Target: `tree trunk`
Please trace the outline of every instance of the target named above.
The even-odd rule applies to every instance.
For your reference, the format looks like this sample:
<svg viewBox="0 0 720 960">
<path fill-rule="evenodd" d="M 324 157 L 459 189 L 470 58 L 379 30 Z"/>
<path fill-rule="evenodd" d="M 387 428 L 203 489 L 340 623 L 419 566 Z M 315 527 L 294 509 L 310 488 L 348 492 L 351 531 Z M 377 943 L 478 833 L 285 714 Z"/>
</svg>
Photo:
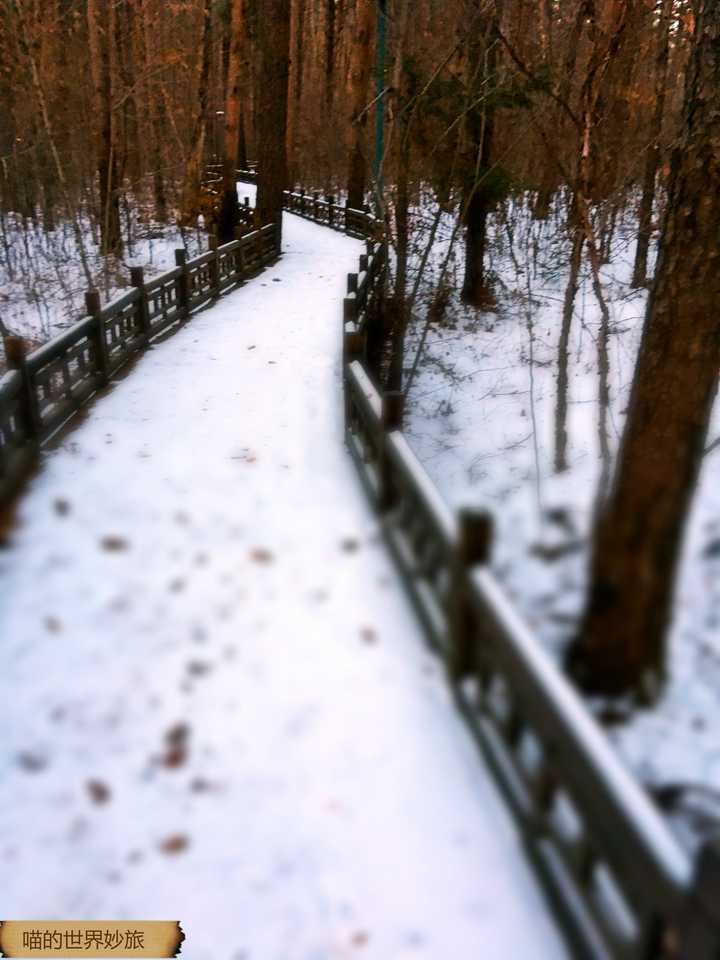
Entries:
<svg viewBox="0 0 720 960">
<path fill-rule="evenodd" d="M 328 109 L 332 109 L 334 86 L 333 80 L 334 72 L 336 32 L 335 0 L 325 0 L 325 101 Z"/>
<path fill-rule="evenodd" d="M 673 586 L 685 526 L 703 454 L 706 431 L 716 390 L 720 355 L 720 324 L 715 306 L 720 300 L 720 119 L 716 106 L 720 95 L 720 7 L 715 0 L 698 0 L 695 32 L 685 92 L 683 136 L 672 160 L 669 197 L 663 226 L 657 270 L 649 302 L 614 488 L 598 519 L 586 612 L 579 638 L 569 651 L 569 665 L 586 688 L 609 694 L 654 688 L 664 673 L 667 635 L 671 619 Z"/>
<path fill-rule="evenodd" d="M 645 159 L 642 193 L 639 211 L 638 236 L 632 281 L 634 287 L 643 286 L 647 280 L 647 262 L 652 230 L 651 228 L 656 179 L 660 156 L 660 138 L 662 130 L 665 103 L 669 53 L 670 18 L 674 0 L 663 0 L 659 30 L 660 38 L 656 62 L 655 83 L 655 99 L 650 132 L 650 140 Z"/>
<path fill-rule="evenodd" d="M 393 94 L 390 133 L 390 137 L 398 139 L 397 166 L 394 211 L 396 239 L 396 268 L 393 298 L 387 309 L 387 325 L 390 335 L 390 357 L 386 386 L 388 390 L 402 390 L 405 335 L 408 319 L 406 295 L 409 236 L 409 175 L 410 157 L 409 114 L 404 109 L 411 95 L 410 80 L 406 66 L 406 52 L 408 39 L 410 0 L 399 0 L 399 7 L 396 11 L 396 33 L 392 82 Z"/>
<path fill-rule="evenodd" d="M 240 110 L 242 59 L 242 50 L 244 37 L 243 22 L 243 0 L 231 0 L 230 41 L 228 56 L 227 85 L 225 109 L 222 197 L 218 228 L 218 238 L 220 243 L 225 243 L 234 239 L 235 229 L 239 222 L 236 181 L 236 164 L 238 153 L 239 136 L 241 115 Z"/>
<path fill-rule="evenodd" d="M 102 254 L 120 253 L 122 245 L 119 196 L 120 192 L 116 136 L 113 108 L 113 63 L 112 50 L 115 34 L 115 6 L 111 3 L 107 8 L 107 15 L 100 26 L 98 0 L 87 0 L 87 17 L 91 72 L 94 90 L 94 102 L 97 128 L 96 135 L 97 150 L 96 155 L 99 189 L 99 217 Z"/>
<path fill-rule="evenodd" d="M 292 19 L 292 47 L 294 51 L 292 62 L 292 81 L 291 85 L 292 97 L 289 101 L 288 133 L 289 171 L 289 182 L 295 184 L 300 177 L 301 123 L 304 67 L 305 26 L 306 0 L 294 0 L 293 8 L 294 12 Z"/>
<path fill-rule="evenodd" d="M 258 165 L 257 210 L 262 223 L 276 223 L 280 232 L 282 221 L 283 190 L 287 187 L 287 129 L 290 23 L 290 0 L 261 0 L 258 21 L 258 38 L 259 56 L 257 94 L 258 108 Z"/>
<path fill-rule="evenodd" d="M 487 233 L 487 220 L 491 207 L 491 195 L 488 189 L 487 178 L 490 166 L 494 126 L 494 110 L 488 99 L 494 95 L 489 87 L 496 82 L 496 68 L 495 21 L 484 19 L 479 0 L 473 0 L 470 9 L 474 22 L 467 56 L 468 68 L 468 93 L 472 104 L 466 113 L 465 128 L 466 136 L 472 155 L 472 169 L 467 176 L 463 206 L 466 229 L 465 238 L 465 268 L 461 297 L 464 302 L 480 308 L 488 303 L 489 293 L 485 271 L 485 260 Z M 482 95 L 482 104 L 478 106 L 475 102 Z"/>
<path fill-rule="evenodd" d="M 555 427 L 555 447 L 554 468 L 557 473 L 567 470 L 567 418 L 568 396 L 568 359 L 569 341 L 582 257 L 582 251 L 585 239 L 583 229 L 575 223 L 573 234 L 573 242 L 570 263 L 570 272 L 564 298 L 561 331 L 558 346 L 558 364 Z"/>
<path fill-rule="evenodd" d="M 366 150 L 366 139 L 367 105 L 371 66 L 371 38 L 375 10 L 371 0 L 356 0 L 355 12 L 356 18 L 354 39 L 351 52 L 350 81 L 352 109 L 352 126 L 347 198 L 348 206 L 354 209 L 362 209 L 364 203 L 367 165 Z"/>
<path fill-rule="evenodd" d="M 200 211 L 200 192 L 202 180 L 202 166 L 205 148 L 206 122 L 209 98 L 209 86 L 212 40 L 212 0 L 204 0 L 203 11 L 203 22 L 200 71 L 197 95 L 197 109 L 193 125 L 193 133 L 188 157 L 186 163 L 183 190 L 182 213 L 185 223 L 195 223 Z"/>
</svg>

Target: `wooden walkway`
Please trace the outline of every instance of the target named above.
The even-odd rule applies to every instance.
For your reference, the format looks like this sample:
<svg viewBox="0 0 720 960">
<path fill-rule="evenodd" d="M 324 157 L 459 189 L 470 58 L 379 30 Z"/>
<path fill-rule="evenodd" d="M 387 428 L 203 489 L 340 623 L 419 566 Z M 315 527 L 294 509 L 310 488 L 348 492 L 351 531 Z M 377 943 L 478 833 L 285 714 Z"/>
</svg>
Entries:
<svg viewBox="0 0 720 960">
<path fill-rule="evenodd" d="M 343 445 L 338 316 L 345 274 L 356 266 L 360 243 L 288 215 L 283 261 L 155 347 L 48 454 L 21 503 L 17 526 L 1 555 L 0 630 L 4 647 L 4 733 L 0 765 L 0 860 L 4 873 L 3 910 L 7 918 L 180 918 L 187 936 L 182 955 L 197 960 L 320 960 L 349 957 L 524 960 L 565 955 L 512 823 L 449 696 L 440 664 L 426 650 Z"/>
</svg>

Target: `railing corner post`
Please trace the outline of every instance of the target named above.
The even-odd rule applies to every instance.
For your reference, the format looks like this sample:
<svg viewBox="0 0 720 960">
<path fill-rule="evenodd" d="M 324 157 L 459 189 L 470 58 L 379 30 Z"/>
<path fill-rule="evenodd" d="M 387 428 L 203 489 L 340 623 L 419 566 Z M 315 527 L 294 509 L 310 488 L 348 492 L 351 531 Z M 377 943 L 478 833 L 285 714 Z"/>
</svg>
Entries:
<svg viewBox="0 0 720 960">
<path fill-rule="evenodd" d="M 178 299 L 180 306 L 180 311 L 185 319 L 189 318 L 190 308 L 190 293 L 189 274 L 187 264 L 187 251 L 183 248 L 177 248 L 174 254 L 176 267 L 181 268 L 178 287 Z"/>
<path fill-rule="evenodd" d="M 36 398 L 26 361 L 27 351 L 27 343 L 22 337 L 10 335 L 3 338 L 6 361 L 8 368 L 19 372 L 22 379 L 23 391 L 21 405 L 21 412 L 24 432 L 35 447 L 41 434 L 42 428 Z"/>
<path fill-rule="evenodd" d="M 87 314 L 94 319 L 93 341 L 95 348 L 95 358 L 100 384 L 103 385 L 107 383 L 109 378 L 109 363 L 106 339 L 101 307 L 100 292 L 94 288 L 85 292 L 85 302 Z"/>
<path fill-rule="evenodd" d="M 216 234 L 211 234 L 209 238 L 209 249 L 213 254 L 209 264 L 210 270 L 210 278 L 211 294 L 213 299 L 217 299 L 220 294 L 219 259 L 218 248 L 218 238 Z"/>
<path fill-rule="evenodd" d="M 394 484 L 392 467 L 387 448 L 389 435 L 392 431 L 402 429 L 402 424 L 404 409 L 404 394 L 400 391 L 394 390 L 385 392 L 382 396 L 381 421 L 382 425 L 382 432 L 380 452 L 379 473 L 378 507 L 381 512 L 387 512 L 395 506 L 397 498 L 397 492 Z"/>
<path fill-rule="evenodd" d="M 474 649 L 474 624 L 467 591 L 467 575 L 470 568 L 479 564 L 489 564 L 493 532 L 492 516 L 487 512 L 473 508 L 462 508 L 457 515 L 457 535 L 453 556 L 449 600 L 449 639 L 447 657 L 448 671 L 452 681 L 457 682 L 474 671 L 478 666 Z"/>
<path fill-rule="evenodd" d="M 144 268 L 141 266 L 134 266 L 130 268 L 130 284 L 138 290 L 138 299 L 139 325 L 145 342 L 150 338 L 150 326 L 148 304 L 144 283 Z"/>
</svg>

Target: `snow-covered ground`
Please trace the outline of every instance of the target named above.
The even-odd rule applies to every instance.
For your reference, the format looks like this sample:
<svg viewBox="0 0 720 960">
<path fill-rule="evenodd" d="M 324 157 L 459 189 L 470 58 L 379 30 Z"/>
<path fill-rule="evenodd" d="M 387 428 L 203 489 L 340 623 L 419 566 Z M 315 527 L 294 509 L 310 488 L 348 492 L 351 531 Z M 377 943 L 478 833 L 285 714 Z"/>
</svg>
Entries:
<svg viewBox="0 0 720 960">
<path fill-rule="evenodd" d="M 540 639 L 558 655 L 573 632 L 583 601 L 591 519 L 599 472 L 597 339 L 601 318 L 586 266 L 577 298 L 569 351 L 569 471 L 558 476 L 553 470 L 558 342 L 569 255 L 560 206 L 557 218 L 536 223 L 520 201 L 512 212 L 512 236 L 500 218 L 492 224 L 491 267 L 496 275 L 497 311 L 485 314 L 462 306 L 453 292 L 443 324 L 432 329 L 409 398 L 408 431 L 412 444 L 441 491 L 453 505 L 480 505 L 493 510 L 497 528 L 493 566 Z M 694 784 L 720 792 L 720 571 L 720 447 L 707 456 L 694 503 L 677 590 L 677 610 L 671 645 L 670 681 L 658 704 L 650 709 L 633 709 L 631 721 L 608 730 L 628 763 L 643 780 L 651 785 Z M 634 256 L 635 224 L 631 215 L 619 220 L 609 263 L 603 267 L 603 280 L 611 311 L 609 441 L 615 450 L 620 436 L 645 309 L 646 293 L 632 290 L 629 284 Z M 442 227 L 431 261 L 435 276 L 454 224 L 448 216 Z M 460 288 L 463 251 L 459 242 L 448 279 L 454 292 Z M 423 324 L 417 321 L 410 337 L 407 362 L 410 367 Z M 709 440 L 720 434 L 720 408 L 716 408 Z"/>
<path fill-rule="evenodd" d="M 566 956 L 507 813 L 451 701 L 438 663 L 425 648 L 342 443 L 339 354 L 344 273 L 354 268 L 361 245 L 320 227 L 286 216 L 286 252 L 281 262 L 148 352 L 43 459 L 0 556 L 0 634 L 3 644 L 3 735 L 0 756 L 0 852 L 3 916 L 17 918 L 181 919 L 187 938 L 181 954 L 191 960 L 329 960 L 364 956 L 378 960 L 520 960 Z"/>
</svg>

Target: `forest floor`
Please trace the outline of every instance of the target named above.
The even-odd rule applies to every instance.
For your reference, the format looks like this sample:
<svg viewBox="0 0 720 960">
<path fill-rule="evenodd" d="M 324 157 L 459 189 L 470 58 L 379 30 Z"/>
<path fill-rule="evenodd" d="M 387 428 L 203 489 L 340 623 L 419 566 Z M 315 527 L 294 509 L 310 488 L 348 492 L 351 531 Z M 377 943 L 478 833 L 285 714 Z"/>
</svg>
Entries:
<svg viewBox="0 0 720 960">
<path fill-rule="evenodd" d="M 187 935 L 182 954 L 192 960 L 325 960 L 364 957 L 380 960 L 565 957 L 517 834 L 450 697 L 440 664 L 426 649 L 342 443 L 339 312 L 345 273 L 355 267 L 361 244 L 293 217 L 286 217 L 286 251 L 281 262 L 150 350 L 47 452 L 19 507 L 17 522 L 0 554 L 0 634 L 3 638 L 4 733 L 0 764 L 0 855 L 5 915 L 16 917 L 179 918 Z"/>
<path fill-rule="evenodd" d="M 597 343 L 601 317 L 586 268 L 578 292 L 569 349 L 569 469 L 560 475 L 553 471 L 559 337 L 569 256 L 561 204 L 548 221 L 533 221 L 528 206 L 519 203 L 507 220 L 516 225 L 513 236 L 500 216 L 491 225 L 491 267 L 497 304 L 492 311 L 475 311 L 459 302 L 464 250 L 459 242 L 449 264 L 449 297 L 443 320 L 430 328 L 418 370 L 409 392 L 407 428 L 413 447 L 450 504 L 484 506 L 493 512 L 496 528 L 493 568 L 541 641 L 559 658 L 576 628 L 583 601 L 593 512 L 600 468 Z M 720 824 L 720 483 L 720 447 L 707 455 L 692 509 L 677 586 L 676 614 L 669 648 L 669 680 L 655 705 L 592 703 L 627 763 L 668 808 L 682 840 L 690 844 Z M 602 280 L 611 311 L 609 440 L 613 454 L 618 449 L 648 293 L 630 288 L 636 229 L 632 214 L 618 220 L 609 263 L 602 268 Z M 424 292 L 427 299 L 447 249 L 454 222 L 446 218 L 434 246 Z M 428 309 L 419 303 L 407 345 L 406 368 L 411 368 Z M 709 439 L 720 434 L 720 409 L 717 404 Z"/>
</svg>

